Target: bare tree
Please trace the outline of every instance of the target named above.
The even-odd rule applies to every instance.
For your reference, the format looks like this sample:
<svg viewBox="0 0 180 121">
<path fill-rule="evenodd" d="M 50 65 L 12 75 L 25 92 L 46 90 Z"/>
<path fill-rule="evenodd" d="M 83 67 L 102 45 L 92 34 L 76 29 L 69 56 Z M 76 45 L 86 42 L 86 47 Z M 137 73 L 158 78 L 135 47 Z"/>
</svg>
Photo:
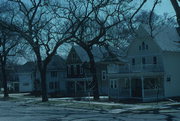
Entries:
<svg viewBox="0 0 180 121">
<path fill-rule="evenodd" d="M 91 87 L 93 90 L 94 99 L 96 100 L 100 99 L 99 98 L 98 79 L 97 78 L 96 65 L 94 56 L 92 52 L 92 48 L 95 46 L 99 46 L 102 45 L 111 40 L 113 40 L 111 33 L 110 35 L 110 30 L 114 27 L 115 27 L 119 24 L 124 21 L 123 16 L 128 14 L 128 10 L 132 9 L 126 4 L 128 4 L 126 0 L 89 0 L 85 1 L 77 0 L 66 0 L 66 5 L 63 7 L 64 13 L 68 13 L 64 16 L 69 22 L 65 25 L 70 26 L 74 25 L 73 26 L 68 32 L 72 35 L 71 42 L 74 42 L 79 45 L 86 51 L 89 58 L 90 65 L 90 69 L 93 78 Z M 60 14 L 56 12 L 56 15 L 57 13 L 60 18 L 61 16 Z"/>
<path fill-rule="evenodd" d="M 177 22 L 180 28 L 180 7 L 178 3 L 178 1 L 180 2 L 179 0 L 174 0 L 170 0 L 176 13 L 177 21 Z"/>
<path fill-rule="evenodd" d="M 46 71 L 48 63 L 50 62 L 52 58 L 55 55 L 57 48 L 72 37 L 67 35 L 68 29 L 64 24 L 63 22 L 64 22 L 63 18 L 59 18 L 58 21 L 52 11 L 56 11 L 52 6 L 50 2 L 45 4 L 43 0 L 31 0 L 27 2 L 28 1 L 18 0 L 10 0 L 10 3 L 15 5 L 17 9 L 13 9 L 13 11 L 15 11 L 19 14 L 15 15 L 9 13 L 8 16 L 12 16 L 10 20 L 11 21 L 4 21 L 2 18 L 0 21 L 0 26 L 11 31 L 14 31 L 20 34 L 28 43 L 34 52 L 36 56 L 38 68 L 40 73 L 41 80 L 42 94 L 42 101 L 48 101 L 46 85 Z"/>
<path fill-rule="evenodd" d="M 15 48 L 16 46 L 17 48 L 18 42 L 17 40 L 18 38 L 17 34 L 9 32 L 10 31 L 2 30 L 1 28 L 0 33 L 0 61 L 1 67 L 2 77 L 4 92 L 4 98 L 7 98 L 8 96 L 7 81 L 7 71 L 8 67 L 7 66 L 7 58 L 10 56 L 15 56 L 16 53 Z"/>
</svg>

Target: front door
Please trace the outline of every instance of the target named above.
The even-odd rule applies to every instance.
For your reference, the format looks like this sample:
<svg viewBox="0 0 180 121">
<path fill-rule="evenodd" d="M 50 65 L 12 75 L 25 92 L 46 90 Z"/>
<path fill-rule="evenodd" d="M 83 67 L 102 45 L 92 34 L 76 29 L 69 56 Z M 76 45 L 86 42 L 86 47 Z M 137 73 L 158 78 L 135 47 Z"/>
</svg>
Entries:
<svg viewBox="0 0 180 121">
<path fill-rule="evenodd" d="M 132 97 L 142 97 L 142 86 L 141 79 L 132 79 L 131 85 L 132 89 Z"/>
</svg>

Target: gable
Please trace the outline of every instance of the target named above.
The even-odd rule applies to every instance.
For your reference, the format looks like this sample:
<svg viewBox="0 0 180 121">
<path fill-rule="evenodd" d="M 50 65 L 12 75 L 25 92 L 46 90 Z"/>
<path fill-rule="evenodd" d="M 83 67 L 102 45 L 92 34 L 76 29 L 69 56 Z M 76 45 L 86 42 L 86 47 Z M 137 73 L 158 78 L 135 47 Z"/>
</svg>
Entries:
<svg viewBox="0 0 180 121">
<path fill-rule="evenodd" d="M 66 62 L 68 64 L 73 64 L 82 63 L 82 61 L 78 54 L 77 55 L 77 51 L 75 51 L 74 47 L 72 47 L 68 55 Z"/>
<path fill-rule="evenodd" d="M 130 45 L 128 49 L 128 56 L 134 56 L 143 55 L 158 54 L 162 51 L 161 50 L 158 44 L 149 36 L 138 36 Z"/>
<path fill-rule="evenodd" d="M 58 55 L 54 55 L 52 58 L 52 59 L 48 65 L 47 68 L 49 70 L 64 70 L 66 68 L 65 61 L 62 57 Z"/>
<path fill-rule="evenodd" d="M 154 29 L 152 33 L 153 37 L 154 42 L 155 41 L 162 51 L 178 52 L 180 52 L 179 43 L 177 42 L 180 42 L 180 37 L 176 29 L 176 28 L 171 27 L 166 25 L 162 26 L 158 26 Z M 148 36 L 152 35 L 150 33 L 150 29 L 148 25 L 142 25 L 144 24 L 140 25 L 139 29 L 138 30 L 138 34 L 140 30 L 141 31 L 145 31 L 143 32 L 149 35 Z"/>
</svg>

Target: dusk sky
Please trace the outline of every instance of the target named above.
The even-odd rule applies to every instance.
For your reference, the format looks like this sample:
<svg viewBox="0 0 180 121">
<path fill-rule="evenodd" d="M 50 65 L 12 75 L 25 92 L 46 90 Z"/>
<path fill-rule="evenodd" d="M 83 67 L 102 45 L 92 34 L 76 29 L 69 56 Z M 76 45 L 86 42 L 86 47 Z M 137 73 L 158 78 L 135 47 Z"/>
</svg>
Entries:
<svg viewBox="0 0 180 121">
<path fill-rule="evenodd" d="M 171 3 L 170 0 L 162 0 L 162 3 L 158 5 L 155 9 L 155 11 L 157 14 L 164 15 L 162 14 L 167 13 L 173 16 L 174 14 L 175 16 L 175 12 Z M 149 0 L 147 4 L 143 7 L 143 9 L 148 8 L 148 9 L 152 9 L 153 3 L 152 1 L 155 1 L 153 0 Z"/>
</svg>

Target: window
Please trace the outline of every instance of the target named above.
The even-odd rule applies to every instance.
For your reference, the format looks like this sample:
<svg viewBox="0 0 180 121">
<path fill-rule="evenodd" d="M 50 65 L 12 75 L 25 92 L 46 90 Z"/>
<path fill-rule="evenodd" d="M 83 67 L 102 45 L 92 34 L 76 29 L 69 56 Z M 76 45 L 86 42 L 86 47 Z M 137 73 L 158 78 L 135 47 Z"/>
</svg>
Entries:
<svg viewBox="0 0 180 121">
<path fill-rule="evenodd" d="M 148 50 L 148 45 L 146 45 L 146 50 Z"/>
<path fill-rule="evenodd" d="M 124 85 L 124 89 L 129 89 L 130 82 L 129 79 L 126 78 L 123 85 Z"/>
<path fill-rule="evenodd" d="M 76 67 L 78 66 L 74 65 L 74 75 L 77 75 L 77 68 Z"/>
<path fill-rule="evenodd" d="M 145 58 L 143 56 L 142 60 L 142 64 L 146 64 Z"/>
<path fill-rule="evenodd" d="M 157 64 L 157 57 L 155 55 L 153 58 L 153 64 Z"/>
<path fill-rule="evenodd" d="M 72 53 L 72 60 L 75 61 L 76 59 L 76 57 L 75 53 Z"/>
<path fill-rule="evenodd" d="M 23 86 L 29 86 L 29 83 L 23 83 Z"/>
<path fill-rule="evenodd" d="M 160 80 L 157 78 L 146 78 L 144 82 L 144 89 L 153 89 L 162 88 L 162 80 Z"/>
<path fill-rule="evenodd" d="M 76 65 L 77 73 L 79 76 L 80 72 L 80 65 Z"/>
<path fill-rule="evenodd" d="M 102 71 L 102 80 L 106 80 L 106 71 Z"/>
<path fill-rule="evenodd" d="M 145 44 L 146 43 L 142 42 L 142 50 L 145 50 Z"/>
<path fill-rule="evenodd" d="M 74 75 L 74 68 L 72 64 L 71 67 L 71 75 Z"/>
<path fill-rule="evenodd" d="M 49 85 L 49 89 L 53 89 L 54 87 L 53 82 L 50 82 Z"/>
<path fill-rule="evenodd" d="M 135 58 L 132 58 L 132 65 L 135 65 Z"/>
<path fill-rule="evenodd" d="M 71 67 L 69 66 L 67 66 L 68 75 L 71 75 Z"/>
<path fill-rule="evenodd" d="M 114 89 L 118 88 L 117 87 L 117 80 L 113 79 L 115 80 L 110 80 L 110 87 Z"/>
<path fill-rule="evenodd" d="M 51 73 L 51 77 L 57 77 L 57 71 L 52 71 Z"/>
<path fill-rule="evenodd" d="M 83 74 L 83 68 L 84 67 L 80 66 L 80 74 Z"/>
<path fill-rule="evenodd" d="M 117 80 L 114 80 L 114 88 L 117 88 Z"/>
<path fill-rule="evenodd" d="M 139 50 L 141 50 L 141 46 L 139 46 Z"/>
<path fill-rule="evenodd" d="M 167 76 L 167 81 L 170 82 L 171 81 L 171 77 L 169 76 Z"/>
<path fill-rule="evenodd" d="M 55 87 L 56 89 L 59 88 L 59 83 L 58 82 L 54 82 Z"/>
<path fill-rule="evenodd" d="M 110 83 L 110 87 L 113 88 L 113 80 L 111 80 Z"/>
</svg>

